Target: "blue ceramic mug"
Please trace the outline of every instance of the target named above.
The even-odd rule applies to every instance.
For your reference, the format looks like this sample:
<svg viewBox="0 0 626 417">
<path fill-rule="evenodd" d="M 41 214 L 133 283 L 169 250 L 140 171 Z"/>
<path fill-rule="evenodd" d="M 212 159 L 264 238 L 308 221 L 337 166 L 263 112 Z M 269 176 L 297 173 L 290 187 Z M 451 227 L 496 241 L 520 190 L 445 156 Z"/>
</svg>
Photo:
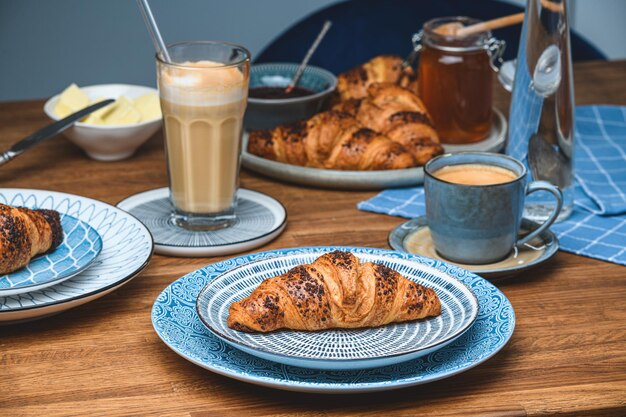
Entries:
<svg viewBox="0 0 626 417">
<path fill-rule="evenodd" d="M 558 187 L 544 181 L 527 182 L 527 169 L 521 162 L 509 156 L 493 153 L 471 152 L 462 153 L 441 155 L 428 162 L 425 167 L 426 217 L 436 249 L 444 257 L 452 261 L 469 264 L 486 264 L 501 260 L 508 256 L 514 247 L 526 244 L 549 227 L 555 220 L 562 206 L 562 194 Z M 520 238 L 519 234 L 526 195 L 540 190 L 549 192 L 553 195 L 557 203 L 552 213 L 544 223 L 528 235 Z M 505 182 L 485 185 L 469 185 L 437 178 L 443 174 L 436 172 L 444 168 L 459 165 L 465 166 L 456 168 L 457 175 L 472 176 L 475 165 L 504 168 L 506 174 L 510 176 Z"/>
</svg>

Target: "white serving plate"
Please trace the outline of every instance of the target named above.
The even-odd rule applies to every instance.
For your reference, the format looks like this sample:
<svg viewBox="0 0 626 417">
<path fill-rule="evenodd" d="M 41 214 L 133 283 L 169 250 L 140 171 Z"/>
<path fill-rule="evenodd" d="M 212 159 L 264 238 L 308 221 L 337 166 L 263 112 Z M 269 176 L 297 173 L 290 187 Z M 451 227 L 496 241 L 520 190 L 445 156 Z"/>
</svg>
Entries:
<svg viewBox="0 0 626 417">
<path fill-rule="evenodd" d="M 244 131 L 242 159 L 242 163 L 245 168 L 278 180 L 301 185 L 333 189 L 356 190 L 377 190 L 391 188 L 407 187 L 422 184 L 424 180 L 424 174 L 423 167 L 393 170 L 367 171 L 351 171 L 324 169 L 305 167 L 269 160 L 252 154 L 247 151 L 247 141 L 248 135 Z M 494 120 L 490 134 L 485 140 L 474 144 L 462 145 L 444 145 L 444 150 L 451 153 L 469 151 L 498 152 L 504 147 L 507 129 L 507 122 L 505 117 L 498 109 L 494 108 Z"/>
</svg>

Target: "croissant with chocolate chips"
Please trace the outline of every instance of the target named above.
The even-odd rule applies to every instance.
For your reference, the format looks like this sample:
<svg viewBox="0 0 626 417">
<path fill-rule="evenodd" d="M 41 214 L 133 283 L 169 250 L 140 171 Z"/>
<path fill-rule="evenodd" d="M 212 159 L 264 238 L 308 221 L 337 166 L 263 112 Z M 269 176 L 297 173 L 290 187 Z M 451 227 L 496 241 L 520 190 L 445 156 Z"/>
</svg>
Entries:
<svg viewBox="0 0 626 417">
<path fill-rule="evenodd" d="M 321 256 L 312 263 L 298 266 L 281 275 L 264 280 L 247 298 L 231 304 L 227 323 L 232 329 L 248 332 L 268 332 L 279 329 L 305 330 L 310 331 L 337 328 L 353 328 L 372 327 L 440 315 L 442 306 L 435 292 L 408 279 L 386 266 L 369 262 L 361 263 L 358 258 L 349 252 L 335 251 Z"/>
<path fill-rule="evenodd" d="M 367 62 L 338 75 L 336 92 L 339 100 L 343 101 L 351 99 L 360 99 L 366 97 L 369 86 L 374 83 L 391 83 L 408 89 L 417 94 L 417 79 L 412 68 L 408 66 L 403 66 L 403 58 L 393 55 L 381 55 L 373 58 Z"/>
<path fill-rule="evenodd" d="M 423 165 L 429 160 L 443 151 L 429 116 L 421 100 L 413 93 L 408 90 L 393 84 L 373 84 L 368 87 L 367 97 L 359 100 L 349 100 L 338 104 L 330 111 L 319 113 L 311 118 L 288 125 L 282 125 L 268 131 L 250 131 L 248 146 L 248 152 L 269 159 L 296 165 L 318 168 L 345 170 L 383 170 L 408 168 Z"/>
<path fill-rule="evenodd" d="M 269 131 L 254 131 L 249 133 L 248 152 L 264 158 L 301 166 L 342 170 L 383 170 L 407 168 L 415 166 L 416 160 L 407 149 L 389 138 L 359 124 L 355 118 L 345 112 L 330 111 L 317 114 L 308 120 L 300 121 L 290 125 L 281 125 Z"/>
<path fill-rule="evenodd" d="M 17 270 L 27 265 L 34 256 L 48 252 L 56 248 L 63 241 L 63 233 L 59 213 L 55 211 L 42 209 L 37 210 L 0 204 L 0 274 L 6 274 Z"/>
<path fill-rule="evenodd" d="M 423 165 L 436 156 L 443 153 L 443 149 L 439 142 L 438 136 L 425 106 L 419 97 L 410 90 L 391 83 L 373 83 L 368 87 L 366 97 L 357 100 L 353 99 L 342 102 L 334 106 L 334 110 L 346 112 L 355 118 L 361 125 L 380 133 L 400 144 L 411 153 L 416 160 L 417 165 Z"/>
</svg>

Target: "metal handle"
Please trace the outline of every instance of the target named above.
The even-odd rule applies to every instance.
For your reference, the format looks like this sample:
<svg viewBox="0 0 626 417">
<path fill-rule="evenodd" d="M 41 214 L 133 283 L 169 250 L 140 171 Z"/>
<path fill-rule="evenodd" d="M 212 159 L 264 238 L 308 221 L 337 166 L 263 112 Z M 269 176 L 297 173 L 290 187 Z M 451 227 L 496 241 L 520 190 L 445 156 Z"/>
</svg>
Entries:
<svg viewBox="0 0 626 417">
<path fill-rule="evenodd" d="M 563 201 L 562 193 L 560 189 L 547 181 L 534 181 L 529 184 L 526 190 L 526 195 L 539 191 L 546 191 L 552 194 L 555 198 L 557 203 L 555 208 L 546 221 L 535 230 L 516 242 L 517 247 L 525 245 L 552 225 L 560 213 L 562 207 Z"/>
<path fill-rule="evenodd" d="M 500 40 L 492 36 L 487 42 L 485 48 L 490 58 L 490 66 L 497 74 L 504 61 L 503 61 L 502 57 L 506 48 L 506 43 L 504 40 Z M 497 66 L 495 65 L 497 61 Z"/>
<path fill-rule="evenodd" d="M 500 40 L 494 37 L 492 37 L 485 43 L 484 48 L 490 58 L 490 66 L 494 72 L 498 73 L 503 61 L 502 57 L 506 48 L 506 43 L 504 40 Z M 422 49 L 423 30 L 412 35 L 411 41 L 413 45 L 413 49 L 405 59 L 402 64 L 403 67 L 413 66 L 414 62 Z M 462 50 L 464 48 L 448 48 L 452 50 L 458 49 Z"/>
<path fill-rule="evenodd" d="M 410 53 L 405 59 L 402 64 L 402 68 L 412 67 L 414 63 L 422 48 L 421 42 L 423 35 L 423 31 L 413 34 L 411 40 L 413 45 L 413 49 Z"/>
</svg>

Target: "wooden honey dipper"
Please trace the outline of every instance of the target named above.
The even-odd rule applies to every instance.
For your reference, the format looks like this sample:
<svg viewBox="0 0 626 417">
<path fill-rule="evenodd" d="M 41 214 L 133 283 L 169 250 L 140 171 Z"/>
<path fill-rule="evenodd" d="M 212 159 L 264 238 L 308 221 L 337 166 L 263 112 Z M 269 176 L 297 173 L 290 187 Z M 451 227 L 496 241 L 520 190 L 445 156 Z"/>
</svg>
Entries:
<svg viewBox="0 0 626 417">
<path fill-rule="evenodd" d="M 434 29 L 435 33 L 446 36 L 465 37 L 470 35 L 521 23 L 524 18 L 524 12 L 498 18 L 491 20 L 467 26 L 463 26 L 463 24 L 458 22 L 454 22 L 441 25 Z"/>
</svg>

